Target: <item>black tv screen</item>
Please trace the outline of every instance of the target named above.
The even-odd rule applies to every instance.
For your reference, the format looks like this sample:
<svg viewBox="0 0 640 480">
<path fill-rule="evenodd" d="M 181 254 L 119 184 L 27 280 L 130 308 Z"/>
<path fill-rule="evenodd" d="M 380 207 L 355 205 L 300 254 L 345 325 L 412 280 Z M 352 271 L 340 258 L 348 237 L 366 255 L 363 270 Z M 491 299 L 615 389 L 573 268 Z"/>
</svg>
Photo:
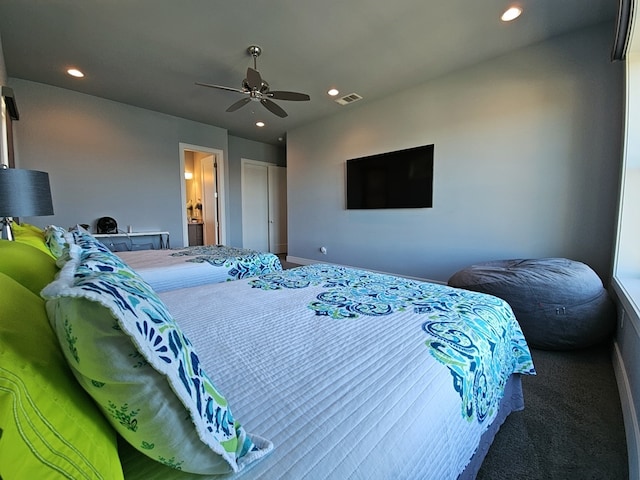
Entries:
<svg viewBox="0 0 640 480">
<path fill-rule="evenodd" d="M 389 209 L 412 208 L 431 208 L 433 193 L 433 168 L 434 144 L 347 160 L 346 167 L 347 209 Z"/>
</svg>

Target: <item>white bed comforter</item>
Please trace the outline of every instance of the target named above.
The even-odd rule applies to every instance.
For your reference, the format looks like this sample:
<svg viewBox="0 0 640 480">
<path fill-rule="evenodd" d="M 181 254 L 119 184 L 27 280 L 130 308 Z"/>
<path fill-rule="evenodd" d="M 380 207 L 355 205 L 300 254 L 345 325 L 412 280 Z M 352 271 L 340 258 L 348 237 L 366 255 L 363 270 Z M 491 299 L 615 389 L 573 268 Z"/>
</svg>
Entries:
<svg viewBox="0 0 640 480">
<path fill-rule="evenodd" d="M 218 245 L 212 245 L 172 250 L 146 250 L 115 253 L 132 268 L 157 292 L 172 290 L 245 278 L 282 269 L 278 257 L 274 254 Z"/>
<path fill-rule="evenodd" d="M 535 374 L 526 343 L 508 305 L 494 297 L 437 285 L 326 265 L 314 265 L 244 280 L 162 293 L 161 297 L 198 352 L 204 369 L 226 396 L 236 419 L 249 431 L 273 441 L 274 452 L 231 478 L 255 479 L 456 479 L 472 457 L 482 434 L 496 414 L 504 383 L 511 373 Z M 171 478 L 204 478 L 176 472 L 126 449 L 122 454 L 127 479 Z"/>
</svg>

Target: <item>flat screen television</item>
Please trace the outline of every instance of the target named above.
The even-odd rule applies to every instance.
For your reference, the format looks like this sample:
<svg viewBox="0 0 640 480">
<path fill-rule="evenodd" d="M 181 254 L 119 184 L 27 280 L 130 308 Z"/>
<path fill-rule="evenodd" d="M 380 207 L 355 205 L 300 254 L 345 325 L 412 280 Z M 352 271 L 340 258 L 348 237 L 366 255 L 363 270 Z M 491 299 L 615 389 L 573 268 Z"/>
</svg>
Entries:
<svg viewBox="0 0 640 480">
<path fill-rule="evenodd" d="M 346 165 L 346 171 L 347 209 L 390 209 L 413 208 L 431 208 L 433 199 L 433 168 L 434 144 L 347 160 Z"/>
</svg>

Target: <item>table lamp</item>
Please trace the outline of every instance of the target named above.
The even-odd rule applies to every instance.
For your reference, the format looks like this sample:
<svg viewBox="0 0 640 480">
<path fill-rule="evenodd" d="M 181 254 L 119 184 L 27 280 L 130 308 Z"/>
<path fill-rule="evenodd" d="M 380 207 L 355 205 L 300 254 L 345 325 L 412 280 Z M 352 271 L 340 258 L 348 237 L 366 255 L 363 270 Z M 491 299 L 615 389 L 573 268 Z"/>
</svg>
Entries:
<svg viewBox="0 0 640 480">
<path fill-rule="evenodd" d="M 11 217 L 54 215 L 48 173 L 39 171 L 9 168 L 4 165 L 0 169 L 0 220 L 2 224 L 2 239 L 14 240 L 11 224 Z"/>
</svg>

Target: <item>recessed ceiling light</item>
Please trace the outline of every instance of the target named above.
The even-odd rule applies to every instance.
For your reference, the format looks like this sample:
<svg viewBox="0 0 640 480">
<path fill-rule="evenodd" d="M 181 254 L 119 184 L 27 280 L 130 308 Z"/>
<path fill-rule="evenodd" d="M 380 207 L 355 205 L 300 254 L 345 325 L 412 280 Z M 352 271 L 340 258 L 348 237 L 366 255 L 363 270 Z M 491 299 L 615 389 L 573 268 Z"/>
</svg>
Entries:
<svg viewBox="0 0 640 480">
<path fill-rule="evenodd" d="M 513 6 L 509 8 L 502 14 L 501 19 L 502 21 L 507 22 L 514 20 L 520 16 L 522 12 L 522 8 L 515 6 Z"/>
<path fill-rule="evenodd" d="M 339 92 L 337 89 L 333 88 L 327 91 L 328 95 L 332 96 L 336 96 L 340 93 Z"/>
<path fill-rule="evenodd" d="M 84 77 L 84 73 L 77 69 L 73 68 L 69 69 L 67 71 L 68 74 L 75 77 L 80 78 Z"/>
<path fill-rule="evenodd" d="M 259 122 L 256 122 L 256 126 L 259 127 L 264 127 L 265 125 L 265 123 L 261 121 L 257 121 Z"/>
</svg>

